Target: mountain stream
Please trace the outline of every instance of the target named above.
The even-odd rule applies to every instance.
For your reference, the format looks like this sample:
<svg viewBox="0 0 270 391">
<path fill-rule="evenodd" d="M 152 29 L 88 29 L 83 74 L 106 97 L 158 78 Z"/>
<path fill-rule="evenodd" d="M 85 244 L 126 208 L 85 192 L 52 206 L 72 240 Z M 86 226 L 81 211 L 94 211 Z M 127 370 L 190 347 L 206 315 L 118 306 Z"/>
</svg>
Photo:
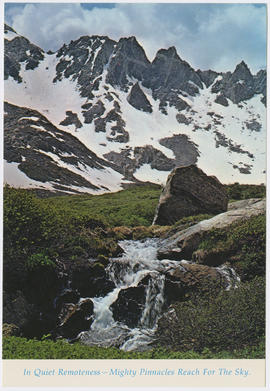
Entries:
<svg viewBox="0 0 270 391">
<path fill-rule="evenodd" d="M 94 304 L 94 320 L 91 326 L 90 330 L 81 332 L 79 338 L 83 344 L 94 346 L 116 346 L 126 351 L 138 350 L 142 351 L 148 349 L 155 338 L 155 334 L 158 320 L 164 309 L 165 298 L 164 296 L 165 274 L 175 269 L 179 268 L 185 271 L 185 263 L 192 263 L 188 261 L 157 260 L 157 252 L 159 243 L 159 239 L 147 239 L 142 241 L 124 240 L 119 243 L 124 251 L 121 257 L 112 259 L 106 270 L 109 277 L 115 284 L 115 288 L 108 294 L 104 297 L 97 297 L 91 298 Z M 115 320 L 112 308 L 121 293 L 129 288 L 134 288 L 144 286 L 144 299 L 140 306 L 139 321 L 135 325 L 127 325 L 124 320 L 118 321 Z M 237 286 L 239 279 L 232 268 L 223 266 L 215 269 L 223 276 L 227 283 L 226 289 Z M 136 296 L 133 302 L 134 306 L 139 305 L 136 301 Z"/>
</svg>

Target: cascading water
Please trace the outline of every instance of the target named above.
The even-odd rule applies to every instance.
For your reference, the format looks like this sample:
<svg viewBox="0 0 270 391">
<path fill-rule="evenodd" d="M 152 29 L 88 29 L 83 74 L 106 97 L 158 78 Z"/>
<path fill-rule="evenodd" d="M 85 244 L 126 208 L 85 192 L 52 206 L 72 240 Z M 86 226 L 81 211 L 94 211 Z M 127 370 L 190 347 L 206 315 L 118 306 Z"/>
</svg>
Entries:
<svg viewBox="0 0 270 391">
<path fill-rule="evenodd" d="M 110 278 L 114 283 L 116 287 L 108 294 L 104 297 L 98 297 L 92 298 L 94 305 L 94 320 L 89 331 L 81 332 L 79 336 L 81 341 L 85 344 L 89 345 L 108 346 L 117 346 L 126 351 L 147 349 L 153 340 L 158 320 L 162 312 L 164 305 L 164 296 L 165 274 L 177 268 L 183 269 L 185 272 L 184 266 L 187 261 L 157 260 L 157 252 L 159 239 L 147 239 L 143 241 L 138 241 L 126 240 L 119 243 L 124 252 L 120 258 L 112 259 L 106 270 Z M 140 286 L 143 282 L 145 289 L 144 298 L 144 302 L 140 317 L 135 327 L 128 326 L 125 321 L 115 321 L 113 314 L 112 306 L 116 301 L 121 291 Z M 227 290 L 231 287 L 236 287 L 237 279 L 235 272 L 227 267 L 215 268 L 221 274 L 227 279 Z"/>
</svg>

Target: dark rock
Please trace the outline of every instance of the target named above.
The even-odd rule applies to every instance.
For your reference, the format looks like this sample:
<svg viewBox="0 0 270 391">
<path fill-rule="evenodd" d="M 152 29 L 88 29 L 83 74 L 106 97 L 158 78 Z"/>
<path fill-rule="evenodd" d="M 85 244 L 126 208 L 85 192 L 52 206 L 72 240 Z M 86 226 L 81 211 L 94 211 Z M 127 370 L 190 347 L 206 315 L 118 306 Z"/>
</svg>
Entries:
<svg viewBox="0 0 270 391">
<path fill-rule="evenodd" d="M 168 158 L 160 151 L 156 149 L 149 145 L 142 147 L 135 147 L 134 150 L 134 158 L 137 164 L 135 165 L 138 167 L 142 166 L 144 164 L 150 164 L 152 169 L 155 169 L 165 171 L 170 171 L 175 165 L 173 160 Z"/>
<path fill-rule="evenodd" d="M 37 46 L 33 44 L 27 39 L 21 36 L 17 35 L 11 40 L 5 39 L 4 44 L 5 45 L 4 52 L 4 78 L 7 79 L 11 76 L 18 82 L 23 82 L 20 74 L 21 67 L 21 63 L 25 63 L 25 69 L 35 69 L 44 58 L 44 51 Z M 12 31 L 13 33 L 17 33 L 13 29 L 6 25 L 5 26 L 5 31 Z"/>
<path fill-rule="evenodd" d="M 21 291 L 17 291 L 12 293 L 8 293 L 3 290 L 3 323 L 12 324 L 19 328 L 20 332 L 25 326 L 28 322 L 36 316 L 36 311 L 34 305 L 28 302 L 25 296 Z"/>
<path fill-rule="evenodd" d="M 127 288 L 120 291 L 117 300 L 111 306 L 113 313 L 114 320 L 125 323 L 129 327 L 135 328 L 134 327 L 138 326 L 139 322 L 141 318 L 144 307 L 145 301 L 145 286 L 141 285 L 141 286 Z"/>
<path fill-rule="evenodd" d="M 174 167 L 183 166 L 192 164 L 196 163 L 199 156 L 198 145 L 192 142 L 187 135 L 182 134 L 178 134 L 171 137 L 164 138 L 159 140 L 160 144 L 172 150 L 175 156 Z"/>
<path fill-rule="evenodd" d="M 93 104 L 91 103 L 87 103 L 81 106 L 81 108 L 85 110 L 87 110 L 91 108 Z"/>
<path fill-rule="evenodd" d="M 76 304 L 79 300 L 80 296 L 78 291 L 76 290 L 68 289 L 64 289 L 66 290 L 62 291 L 55 301 L 55 306 L 57 311 L 58 310 L 59 311 L 65 303 L 71 303 Z"/>
<path fill-rule="evenodd" d="M 152 107 L 150 103 L 144 93 L 137 82 L 136 84 L 134 84 L 127 98 L 128 103 L 135 108 L 142 111 L 152 113 Z"/>
<path fill-rule="evenodd" d="M 90 327 L 93 321 L 92 314 L 93 316 L 93 303 L 91 299 L 86 299 L 75 305 L 69 304 L 64 308 L 59 317 L 59 326 L 57 330 L 57 333 L 66 338 L 72 339 L 77 337 L 78 334 L 82 331 L 89 330 Z"/>
<path fill-rule="evenodd" d="M 209 213 L 216 214 L 226 211 L 228 202 L 226 191 L 222 184 L 214 177 L 207 176 L 204 172 L 194 165 L 189 166 L 185 166 L 174 169 L 169 176 L 165 187 L 161 195 L 154 220 L 153 224 L 164 225 L 170 225 L 184 217 L 204 213 Z"/>
<path fill-rule="evenodd" d="M 200 264 L 212 266 L 217 266 L 223 264 L 226 259 L 228 255 L 227 251 L 218 249 L 218 251 L 209 251 L 200 249 L 192 253 L 192 260 L 197 263 Z"/>
<path fill-rule="evenodd" d="M 267 80 L 266 70 L 260 70 L 254 77 L 254 84 L 255 90 L 257 94 L 263 94 L 263 98 L 262 101 L 266 106 L 266 88 Z"/>
<path fill-rule="evenodd" d="M 151 168 L 163 171 L 169 171 L 178 165 L 191 164 L 195 163 L 199 155 L 196 144 L 192 143 L 186 135 L 176 135 L 172 137 L 159 140 L 159 143 L 174 151 L 175 159 L 169 158 L 157 149 L 149 145 L 134 148 L 134 157 L 131 158 L 131 148 L 123 149 L 120 153 L 116 152 L 111 152 L 103 155 L 105 158 L 117 165 L 120 172 L 129 180 L 136 181 L 133 175 L 136 171 L 139 168 L 144 164 L 150 164 Z"/>
<path fill-rule="evenodd" d="M 81 96 L 86 97 L 90 99 L 94 97 L 93 90 L 96 90 L 99 86 L 101 79 L 100 77 L 103 72 L 105 66 L 108 62 L 114 48 L 116 42 L 104 36 L 84 36 L 75 41 L 71 41 L 69 45 L 64 45 L 58 50 L 57 55 L 59 61 L 56 67 L 56 75 L 54 82 L 62 79 L 71 77 L 73 80 L 77 80 L 80 90 Z M 65 59 L 69 57 L 69 61 Z"/>
<path fill-rule="evenodd" d="M 83 115 L 85 119 L 84 123 L 90 123 L 94 120 L 92 119 L 98 118 L 103 115 L 104 111 L 105 113 L 105 108 L 103 103 L 99 100 L 97 103 L 88 110 L 87 111 L 83 111 Z"/>
<path fill-rule="evenodd" d="M 66 111 L 66 117 L 62 122 L 61 120 L 60 125 L 66 126 L 74 124 L 76 129 L 82 127 L 82 124 L 80 120 L 79 119 L 77 114 L 72 112 L 73 111 Z"/>
<path fill-rule="evenodd" d="M 114 86 L 120 86 L 123 90 L 128 91 L 128 81 L 127 77 L 132 77 L 138 80 L 143 80 L 145 71 L 149 68 L 150 64 L 149 60 L 148 60 L 142 47 L 140 46 L 135 37 L 131 37 L 127 38 L 121 38 L 115 47 L 112 56 L 108 69 L 106 80 L 106 82 Z"/>
<path fill-rule="evenodd" d="M 188 125 L 193 121 L 189 118 L 188 118 L 183 114 L 177 114 L 176 117 L 177 120 L 180 124 L 183 123 L 187 125 Z"/>
<path fill-rule="evenodd" d="M 212 87 L 211 91 L 215 93 L 219 93 L 226 98 L 237 104 L 242 101 L 252 98 L 256 94 L 256 90 L 262 90 L 263 80 L 262 73 L 257 78 L 253 77 L 249 69 L 243 60 L 241 63 L 237 65 L 233 73 L 229 72 L 222 74 L 222 78 L 216 82 Z"/>
<path fill-rule="evenodd" d="M 161 49 L 157 52 L 156 56 L 151 65 L 146 71 L 144 75 L 143 85 L 153 90 L 157 90 L 161 93 L 167 91 L 170 89 L 178 89 L 186 92 L 193 96 L 199 92 L 199 88 L 203 88 L 200 78 L 190 65 L 186 62 L 180 59 L 174 46 L 167 49 Z"/>
<path fill-rule="evenodd" d="M 104 296 L 112 290 L 113 290 L 115 286 L 113 282 L 107 277 L 106 272 L 104 266 L 100 263 L 92 263 L 92 264 L 88 261 L 81 261 L 73 266 L 72 275 L 72 289 L 78 290 L 80 292 L 80 296 L 85 297 L 91 297 Z"/>
<path fill-rule="evenodd" d="M 220 94 L 216 97 L 215 102 L 222 105 L 226 107 L 229 105 L 228 100 L 221 94 Z"/>
<path fill-rule="evenodd" d="M 206 86 L 208 88 L 214 81 L 219 74 L 220 73 L 214 72 L 216 71 L 208 70 L 204 71 L 198 70 L 197 73 L 202 81 Z"/>
<path fill-rule="evenodd" d="M 261 130 L 262 126 L 259 122 L 253 119 L 254 120 L 248 121 L 250 122 L 245 122 L 247 129 L 258 132 Z"/>
</svg>

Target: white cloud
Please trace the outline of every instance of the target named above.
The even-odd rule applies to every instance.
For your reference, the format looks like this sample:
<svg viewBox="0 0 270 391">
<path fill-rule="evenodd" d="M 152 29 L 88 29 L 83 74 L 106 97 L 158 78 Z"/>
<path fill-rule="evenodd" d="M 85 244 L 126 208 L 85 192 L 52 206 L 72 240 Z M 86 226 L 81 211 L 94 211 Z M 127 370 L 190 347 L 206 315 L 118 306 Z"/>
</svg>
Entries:
<svg viewBox="0 0 270 391">
<path fill-rule="evenodd" d="M 7 16 L 15 30 L 46 50 L 57 50 L 62 44 L 76 39 L 82 35 L 106 35 L 113 39 L 117 40 L 121 37 L 135 35 L 144 48 L 150 60 L 152 60 L 157 50 L 174 45 L 177 49 L 180 57 L 189 62 L 194 68 L 211 69 L 219 71 L 233 70 L 236 64 L 243 59 L 247 62 L 253 72 L 257 71 L 266 61 L 266 7 L 260 7 L 253 4 L 213 4 L 149 3 L 145 4 L 127 3 L 117 3 L 114 8 L 97 8 L 87 9 L 78 3 L 59 4 L 53 3 L 32 3 L 20 8 L 9 6 Z"/>
</svg>

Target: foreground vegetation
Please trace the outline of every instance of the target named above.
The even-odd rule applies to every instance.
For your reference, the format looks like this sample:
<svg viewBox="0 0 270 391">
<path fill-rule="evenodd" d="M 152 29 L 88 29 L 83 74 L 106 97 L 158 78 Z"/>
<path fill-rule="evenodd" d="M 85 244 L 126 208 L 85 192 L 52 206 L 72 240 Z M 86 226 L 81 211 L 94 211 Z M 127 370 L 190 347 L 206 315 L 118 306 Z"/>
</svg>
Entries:
<svg viewBox="0 0 270 391">
<path fill-rule="evenodd" d="M 158 236 L 185 228 L 211 216 L 207 215 L 190 216 L 180 220 L 172 227 L 151 226 L 161 190 L 158 185 L 135 186 L 117 193 L 98 196 L 84 195 L 39 198 L 31 191 L 4 187 L 4 291 L 11 295 L 19 291 L 31 303 L 44 306 L 44 291 L 46 300 L 52 300 L 55 294 L 52 285 L 62 261 L 68 267 L 80 265 L 92 258 L 99 270 L 105 267 L 109 257 L 117 256 L 120 252 L 117 240 L 128 239 L 142 239 L 146 237 Z M 265 216 L 257 216 L 247 221 L 236 224 L 229 230 L 212 230 L 204 236 L 198 249 L 203 253 L 207 264 L 219 256 L 230 262 L 245 282 L 237 290 L 216 294 L 200 296 L 194 294 L 182 302 L 174 303 L 175 312 L 177 316 L 173 327 L 165 322 L 161 326 L 160 344 L 172 349 L 159 348 L 143 353 L 126 353 L 116 349 L 95 348 L 83 346 L 77 343 L 70 345 L 62 341 L 28 339 L 12 336 L 3 338 L 3 358 L 60 358 L 133 358 L 264 358 L 265 287 L 264 283 L 265 267 Z M 230 200 L 265 197 L 265 187 L 235 184 L 226 187 Z"/>
<path fill-rule="evenodd" d="M 24 338 L 14 337 L 3 337 L 3 359 L 91 359 L 210 359 L 255 358 L 264 358 L 264 340 L 262 340 L 255 346 L 245 348 L 229 352 L 224 350 L 217 353 L 212 352 L 206 348 L 200 353 L 192 351 L 178 352 L 162 348 L 158 348 L 144 352 L 125 352 L 116 348 L 112 348 L 90 347 L 75 343 L 71 345 L 64 341 L 59 341 L 55 342 L 48 340 L 39 341 L 37 340 L 28 340 Z"/>
<path fill-rule="evenodd" d="M 166 317 L 161 318 L 158 331 L 159 341 L 163 345 L 178 351 L 193 350 L 201 353 L 207 348 L 217 353 L 225 350 L 232 352 L 240 349 L 244 347 L 255 346 L 261 346 L 261 342 L 264 337 L 265 329 L 265 277 L 255 277 L 252 281 L 240 284 L 237 289 L 227 291 L 209 290 L 203 293 L 199 291 L 191 293 L 184 302 L 176 302 L 173 306 L 176 316 L 169 323 Z"/>
</svg>

